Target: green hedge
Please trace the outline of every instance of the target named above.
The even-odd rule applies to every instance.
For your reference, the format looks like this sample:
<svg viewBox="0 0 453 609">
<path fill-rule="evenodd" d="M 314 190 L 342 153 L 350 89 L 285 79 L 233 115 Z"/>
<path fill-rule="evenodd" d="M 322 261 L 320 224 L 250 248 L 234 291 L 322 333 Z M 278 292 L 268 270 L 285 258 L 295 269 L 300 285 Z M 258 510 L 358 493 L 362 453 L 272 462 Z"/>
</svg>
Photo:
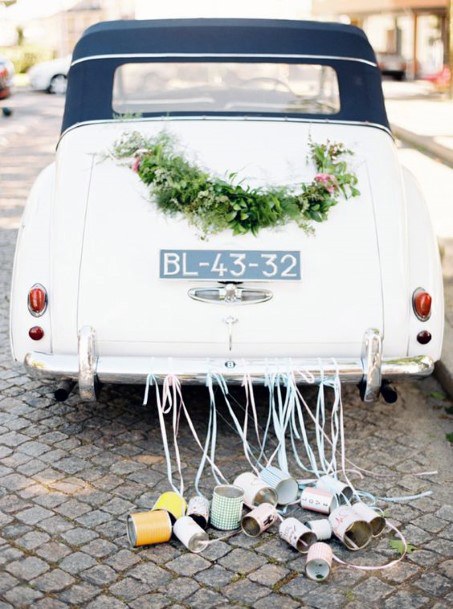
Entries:
<svg viewBox="0 0 453 609">
<path fill-rule="evenodd" d="M 47 48 L 34 45 L 23 45 L 25 46 L 7 47 L 0 48 L 0 54 L 6 57 L 12 61 L 14 65 L 16 73 L 25 73 L 31 67 L 37 63 L 53 59 L 55 58 L 55 52 Z"/>
</svg>

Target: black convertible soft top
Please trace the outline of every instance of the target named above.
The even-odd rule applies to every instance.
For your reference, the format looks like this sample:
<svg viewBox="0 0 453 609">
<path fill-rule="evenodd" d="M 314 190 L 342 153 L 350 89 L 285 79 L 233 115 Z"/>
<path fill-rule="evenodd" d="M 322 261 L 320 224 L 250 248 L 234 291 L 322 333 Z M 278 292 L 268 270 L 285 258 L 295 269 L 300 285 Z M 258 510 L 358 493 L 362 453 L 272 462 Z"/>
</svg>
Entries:
<svg viewBox="0 0 453 609">
<path fill-rule="evenodd" d="M 363 31 L 353 26 L 333 23 L 258 19 L 170 19 L 172 20 L 121 21 L 103 22 L 88 28 L 76 46 L 68 79 L 68 87 L 62 131 L 82 122 L 113 119 L 112 94 L 114 72 L 121 64 L 135 62 L 168 61 L 257 61 L 295 63 L 314 63 L 331 66 L 336 71 L 339 83 L 341 110 L 335 115 L 306 115 L 305 120 L 323 120 L 368 123 L 389 129 L 382 95 L 381 78 L 374 53 Z M 304 119 L 304 115 L 284 114 L 289 118 Z"/>
</svg>

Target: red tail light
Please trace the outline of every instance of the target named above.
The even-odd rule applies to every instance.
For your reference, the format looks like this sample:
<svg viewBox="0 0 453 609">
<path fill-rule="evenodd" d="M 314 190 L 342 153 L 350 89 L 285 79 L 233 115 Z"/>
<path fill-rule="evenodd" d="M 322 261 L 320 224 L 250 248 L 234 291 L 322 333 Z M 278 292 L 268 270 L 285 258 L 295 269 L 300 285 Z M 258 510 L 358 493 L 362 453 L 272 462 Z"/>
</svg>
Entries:
<svg viewBox="0 0 453 609">
<path fill-rule="evenodd" d="M 29 334 L 30 338 L 34 340 L 41 340 L 44 336 L 44 330 L 39 326 L 35 326 L 31 328 L 30 327 Z"/>
<path fill-rule="evenodd" d="M 423 321 L 427 321 L 430 317 L 431 313 L 432 299 L 431 295 L 422 288 L 419 288 L 413 292 L 413 309 L 415 314 L 419 320 Z"/>
<path fill-rule="evenodd" d="M 426 344 L 430 342 L 432 337 L 431 333 L 427 331 L 422 331 L 417 334 L 417 341 L 421 344 Z"/>
<path fill-rule="evenodd" d="M 47 293 L 44 287 L 39 284 L 35 284 L 30 290 L 28 296 L 28 308 L 30 313 L 35 317 L 40 317 L 45 311 L 47 307 Z"/>
</svg>

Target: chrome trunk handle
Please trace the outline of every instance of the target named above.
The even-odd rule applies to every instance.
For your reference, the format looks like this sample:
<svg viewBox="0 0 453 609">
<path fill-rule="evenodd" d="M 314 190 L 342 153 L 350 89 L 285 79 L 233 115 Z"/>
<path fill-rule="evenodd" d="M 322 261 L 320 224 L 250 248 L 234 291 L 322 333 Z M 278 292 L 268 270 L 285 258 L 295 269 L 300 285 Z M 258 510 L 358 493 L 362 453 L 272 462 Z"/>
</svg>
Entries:
<svg viewBox="0 0 453 609">
<path fill-rule="evenodd" d="M 233 305 L 256 304 L 268 301 L 273 297 L 273 293 L 269 290 L 253 288 L 244 288 L 232 283 L 220 286 L 204 287 L 193 288 L 188 291 L 188 295 L 193 299 L 202 302 L 217 304 L 231 304 Z"/>
</svg>

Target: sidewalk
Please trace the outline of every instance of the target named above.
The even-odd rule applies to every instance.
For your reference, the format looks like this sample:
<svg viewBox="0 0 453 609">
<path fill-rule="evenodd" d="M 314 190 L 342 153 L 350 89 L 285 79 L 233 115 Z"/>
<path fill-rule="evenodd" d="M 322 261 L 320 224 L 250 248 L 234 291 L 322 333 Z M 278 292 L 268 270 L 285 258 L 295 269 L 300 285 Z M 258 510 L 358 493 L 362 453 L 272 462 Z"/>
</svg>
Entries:
<svg viewBox="0 0 453 609">
<path fill-rule="evenodd" d="M 448 182 L 453 184 L 453 101 L 446 99 L 432 91 L 426 83 L 407 83 L 406 96 L 398 95 L 395 87 L 390 83 L 385 83 L 387 111 L 394 135 L 404 144 L 407 144 L 432 157 L 439 164 L 435 169 L 442 181 L 440 188 L 444 206 L 435 210 L 433 221 L 441 250 L 445 295 L 445 322 L 444 345 L 442 359 L 436 366 L 436 376 L 448 393 L 453 397 L 453 208 L 452 191 L 443 180 L 443 176 L 448 176 Z M 445 165 L 449 166 L 452 170 L 448 170 Z M 433 175 L 434 180 L 438 177 Z"/>
</svg>

